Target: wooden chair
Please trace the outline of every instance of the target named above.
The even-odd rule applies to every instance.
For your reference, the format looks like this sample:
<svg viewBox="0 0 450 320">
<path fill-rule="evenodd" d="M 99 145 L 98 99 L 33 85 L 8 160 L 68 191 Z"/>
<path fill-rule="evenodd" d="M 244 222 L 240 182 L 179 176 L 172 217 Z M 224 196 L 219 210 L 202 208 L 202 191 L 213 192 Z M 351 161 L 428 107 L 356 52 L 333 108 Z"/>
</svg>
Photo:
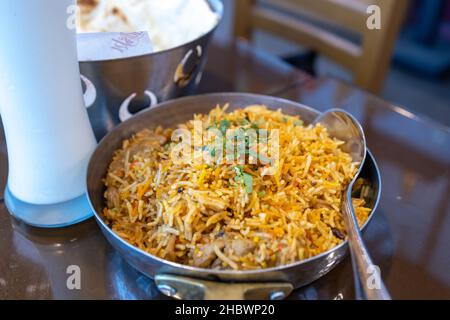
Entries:
<svg viewBox="0 0 450 320">
<path fill-rule="evenodd" d="M 378 95 L 382 89 L 385 77 L 389 67 L 392 53 L 396 39 L 406 13 L 409 0 L 258 0 L 235 0 L 235 36 L 251 40 L 253 29 L 261 29 L 306 47 L 329 58 L 352 72 L 355 85 Z M 370 15 L 367 11 L 368 6 L 372 4 L 378 5 L 381 10 L 381 29 L 370 30 L 367 26 L 367 20 Z M 327 24 L 336 25 L 358 35 L 361 41 L 353 42 L 323 26 L 324 21 Z"/>
</svg>

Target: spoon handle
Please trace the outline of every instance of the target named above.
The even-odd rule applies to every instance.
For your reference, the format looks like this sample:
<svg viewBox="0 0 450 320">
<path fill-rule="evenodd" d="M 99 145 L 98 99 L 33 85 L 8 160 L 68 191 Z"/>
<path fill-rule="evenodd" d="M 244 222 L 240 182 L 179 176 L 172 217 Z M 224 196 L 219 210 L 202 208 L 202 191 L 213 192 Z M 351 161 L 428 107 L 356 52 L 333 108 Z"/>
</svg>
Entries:
<svg viewBox="0 0 450 320">
<path fill-rule="evenodd" d="M 358 271 L 353 273 L 355 277 L 359 276 L 359 279 L 355 279 L 355 283 L 359 283 L 361 286 L 366 299 L 373 300 L 390 300 L 391 297 L 382 280 L 379 267 L 374 264 L 362 240 L 353 206 L 351 202 L 351 186 L 350 184 L 348 193 L 344 195 L 342 208 L 344 220 L 348 236 L 348 242 L 352 259 L 353 269 Z"/>
</svg>

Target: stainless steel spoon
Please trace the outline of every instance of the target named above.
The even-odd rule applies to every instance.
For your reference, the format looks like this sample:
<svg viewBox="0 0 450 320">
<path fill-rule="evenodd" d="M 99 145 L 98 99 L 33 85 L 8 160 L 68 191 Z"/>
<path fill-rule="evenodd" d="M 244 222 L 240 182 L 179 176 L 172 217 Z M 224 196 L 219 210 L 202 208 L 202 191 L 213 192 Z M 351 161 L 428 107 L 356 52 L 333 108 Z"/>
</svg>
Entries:
<svg viewBox="0 0 450 320">
<path fill-rule="evenodd" d="M 366 299 L 373 300 L 391 300 L 390 296 L 382 280 L 379 267 L 373 264 L 372 260 L 363 242 L 352 203 L 351 193 L 353 185 L 357 179 L 361 171 L 366 155 L 366 142 L 364 133 L 360 124 L 353 116 L 342 110 L 336 109 L 332 109 L 319 116 L 314 122 L 314 124 L 319 123 L 327 129 L 329 135 L 345 142 L 341 148 L 351 155 L 353 162 L 358 163 L 358 168 L 357 172 L 352 180 L 348 185 L 344 194 L 341 208 L 348 237 L 347 235 L 351 255 L 355 281 L 356 292 L 360 292 L 359 287 L 360 285 Z"/>
</svg>

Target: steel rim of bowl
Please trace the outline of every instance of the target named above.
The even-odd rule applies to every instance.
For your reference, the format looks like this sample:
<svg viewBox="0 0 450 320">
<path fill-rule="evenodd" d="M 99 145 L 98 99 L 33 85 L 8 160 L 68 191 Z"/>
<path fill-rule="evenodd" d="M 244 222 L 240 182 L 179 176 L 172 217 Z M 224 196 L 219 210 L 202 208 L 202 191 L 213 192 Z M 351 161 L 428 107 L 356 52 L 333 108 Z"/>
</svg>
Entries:
<svg viewBox="0 0 450 320">
<path fill-rule="evenodd" d="M 347 239 L 340 244 L 318 255 L 306 259 L 275 267 L 252 270 L 219 270 L 195 267 L 166 260 L 148 253 L 124 240 L 111 229 L 104 221 L 95 208 L 91 200 L 90 191 L 88 187 L 87 194 L 89 203 L 99 224 L 118 241 L 132 251 L 136 252 L 140 255 L 159 262 L 164 265 L 184 271 L 188 271 L 194 273 L 207 273 L 212 276 L 225 276 L 232 277 L 238 275 L 254 275 L 284 271 L 287 269 L 293 268 L 319 260 L 348 245 Z M 242 97 L 260 99 L 271 99 L 274 101 L 282 101 L 298 108 L 305 109 L 319 114 L 322 112 L 297 102 L 282 98 L 256 94 L 227 92 L 225 93 L 213 93 L 190 96 L 167 101 L 157 105 L 148 110 L 144 110 L 128 120 L 120 124 L 102 139 L 91 157 L 88 167 L 88 177 L 91 170 L 92 160 L 96 158 L 95 156 L 112 132 L 119 131 L 121 128 L 126 126 L 128 122 L 136 117 L 146 113 L 150 113 L 157 109 L 170 105 L 174 101 L 180 102 L 198 99 L 201 97 L 222 97 L 227 96 Z M 375 172 L 378 184 L 378 192 L 375 199 L 371 213 L 367 220 L 361 228 L 361 232 L 364 231 L 373 218 L 380 200 L 382 187 L 380 173 L 378 165 L 369 148 L 367 151 L 376 169 Z"/>
</svg>

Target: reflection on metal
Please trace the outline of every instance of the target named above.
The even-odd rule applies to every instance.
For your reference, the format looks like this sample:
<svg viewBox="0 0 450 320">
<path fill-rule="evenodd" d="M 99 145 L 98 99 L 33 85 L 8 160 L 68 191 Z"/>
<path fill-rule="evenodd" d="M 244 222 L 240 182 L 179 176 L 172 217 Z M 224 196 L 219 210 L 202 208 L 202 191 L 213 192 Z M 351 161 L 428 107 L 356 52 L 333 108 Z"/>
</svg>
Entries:
<svg viewBox="0 0 450 320">
<path fill-rule="evenodd" d="M 197 75 L 195 81 L 195 85 L 198 86 L 202 78 L 203 74 L 203 70 L 201 70 Z"/>
<path fill-rule="evenodd" d="M 393 110 L 402 115 L 410 119 L 415 119 L 418 117 L 409 111 L 401 107 L 397 106 L 392 106 Z"/>
<path fill-rule="evenodd" d="M 174 79 L 175 84 L 180 88 L 184 87 L 188 84 L 198 68 L 201 62 L 201 58 L 203 54 L 202 46 L 196 45 L 195 52 L 195 56 L 193 56 L 194 50 L 192 49 L 189 50 L 178 65 L 175 72 Z M 187 66 L 191 59 L 193 59 L 193 66 L 187 71 L 185 70 Z"/>
<path fill-rule="evenodd" d="M 83 95 L 84 97 L 84 101 L 86 108 L 87 108 L 91 107 L 94 103 L 97 97 L 97 92 L 95 87 L 93 83 L 86 77 L 82 75 L 80 75 L 81 79 L 84 83 L 86 87 L 86 89 Z"/>
<path fill-rule="evenodd" d="M 343 293 L 341 292 L 337 294 L 333 299 L 334 300 L 343 300 L 344 298 Z"/>
<path fill-rule="evenodd" d="M 287 296 L 285 292 L 281 291 L 275 291 L 271 293 L 270 292 L 269 299 L 270 300 L 282 300 L 286 298 Z"/>
<path fill-rule="evenodd" d="M 177 290 L 174 288 L 168 285 L 165 284 L 161 284 L 157 286 L 158 290 L 165 295 L 169 297 L 172 297 L 176 298 Z"/>
<path fill-rule="evenodd" d="M 136 97 L 137 93 L 134 93 L 124 100 L 119 109 L 119 118 L 121 122 L 123 122 L 132 117 L 133 115 L 129 110 L 129 106 L 132 100 Z M 154 106 L 158 103 L 158 99 L 154 93 L 148 90 L 147 89 L 144 93 L 150 100 L 150 102 L 148 106 L 141 110 L 141 111 L 149 109 Z"/>
</svg>

